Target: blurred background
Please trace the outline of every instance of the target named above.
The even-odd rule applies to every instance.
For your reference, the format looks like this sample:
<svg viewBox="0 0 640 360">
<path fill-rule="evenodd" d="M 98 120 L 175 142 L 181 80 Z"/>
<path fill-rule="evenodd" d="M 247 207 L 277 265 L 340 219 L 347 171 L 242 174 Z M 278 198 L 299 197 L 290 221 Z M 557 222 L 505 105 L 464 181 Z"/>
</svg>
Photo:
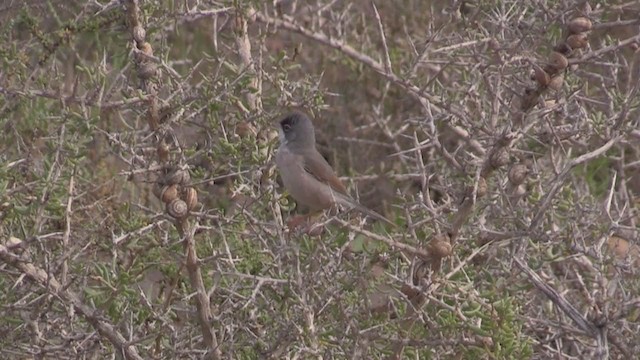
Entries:
<svg viewBox="0 0 640 360">
<path fill-rule="evenodd" d="M 6 1 L 0 4 L 0 288 L 0 354 L 7 359 L 48 358 L 361 358 L 365 359 L 590 358 L 628 359 L 639 350 L 638 211 L 640 188 L 639 86 L 640 82 L 640 7 L 636 1 L 302 1 Z M 398 229 L 363 221 L 355 214 L 339 214 L 341 224 L 324 224 L 320 233 L 306 234 L 287 229 L 286 220 L 299 211 L 281 186 L 272 159 L 278 144 L 275 123 L 291 109 L 302 109 L 314 119 L 319 149 L 344 180 L 353 196 L 398 224 Z M 173 216 L 169 198 L 171 189 L 187 205 L 188 215 Z M 556 297 L 540 290 L 545 284 L 556 290 Z M 79 302 L 99 315 L 82 311 Z"/>
</svg>

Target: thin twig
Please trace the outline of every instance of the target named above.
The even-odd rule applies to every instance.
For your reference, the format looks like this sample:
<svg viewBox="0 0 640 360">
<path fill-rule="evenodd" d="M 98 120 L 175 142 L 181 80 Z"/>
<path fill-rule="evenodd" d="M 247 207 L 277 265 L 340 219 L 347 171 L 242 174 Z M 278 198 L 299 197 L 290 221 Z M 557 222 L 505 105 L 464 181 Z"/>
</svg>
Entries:
<svg viewBox="0 0 640 360">
<path fill-rule="evenodd" d="M 112 344 L 119 354 L 120 354 L 126 359 L 142 360 L 143 359 L 138 353 L 136 347 L 132 345 L 117 331 L 115 326 L 105 320 L 103 315 L 95 309 L 90 307 L 82 302 L 79 296 L 63 287 L 53 275 L 49 274 L 44 270 L 35 266 L 30 262 L 26 261 L 13 253 L 3 245 L 0 245 L 0 259 L 4 262 L 19 270 L 25 275 L 57 297 L 63 303 L 67 305 L 72 306 L 103 336 Z"/>
</svg>

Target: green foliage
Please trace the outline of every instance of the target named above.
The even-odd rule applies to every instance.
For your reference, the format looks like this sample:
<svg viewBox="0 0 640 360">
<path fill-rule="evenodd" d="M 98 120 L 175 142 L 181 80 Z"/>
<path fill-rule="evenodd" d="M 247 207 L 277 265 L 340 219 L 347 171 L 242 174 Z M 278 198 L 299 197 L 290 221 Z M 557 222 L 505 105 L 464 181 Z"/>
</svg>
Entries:
<svg viewBox="0 0 640 360">
<path fill-rule="evenodd" d="M 589 187 L 590 191 L 594 196 L 601 197 L 605 195 L 611 187 L 611 174 L 614 168 L 613 160 L 611 160 L 607 155 L 594 160 L 586 164 L 579 166 L 576 171 L 586 182 Z"/>
<path fill-rule="evenodd" d="M 637 311 L 623 307 L 640 286 L 626 271 L 633 270 L 633 246 L 628 259 L 605 254 L 611 231 L 634 231 L 638 149 L 636 141 L 638 103 L 631 53 L 627 48 L 598 50 L 618 43 L 630 10 L 621 15 L 603 3 L 589 17 L 617 31 L 588 33 L 589 46 L 573 54 L 561 91 L 538 89 L 529 76 L 534 64 L 544 68 L 547 54 L 566 36 L 566 22 L 587 10 L 558 2 L 487 1 L 442 3 L 428 1 L 376 2 L 382 24 L 376 23 L 370 1 L 269 2 L 232 0 L 216 2 L 143 1 L 136 21 L 129 12 L 131 3 L 45 1 L 10 5 L 0 19 L 0 246 L 10 237 L 19 237 L 25 246 L 14 253 L 29 270 L 0 259 L 0 358 L 120 357 L 119 346 L 35 274 L 60 281 L 63 290 L 77 296 L 144 358 L 200 358 L 209 348 L 203 328 L 213 328 L 222 358 L 399 358 L 522 359 L 590 355 L 595 341 L 573 326 L 512 263 L 517 255 L 592 322 L 594 300 L 608 311 L 608 333 L 637 344 Z M 314 117 L 319 146 L 348 186 L 400 226 L 359 222 L 356 212 L 337 214 L 351 226 L 327 225 L 319 235 L 288 228 L 286 222 L 301 211 L 280 184 L 272 162 L 278 145 L 273 123 L 291 108 L 302 108 Z M 151 190 L 162 181 L 166 164 L 188 166 L 192 178 L 179 186 L 196 188 L 199 202 L 185 220 L 171 218 Z M 523 184 L 523 196 L 515 198 L 506 167 L 483 172 L 489 190 L 466 210 L 461 201 L 485 165 L 488 153 L 507 135 L 510 164 L 523 163 L 532 171 Z M 437 261 L 389 243 L 427 249 L 434 236 L 452 235 L 453 253 Z M 565 180 L 557 177 L 571 161 L 595 149 L 615 135 L 618 140 L 609 152 L 572 168 Z M 535 106 L 521 115 L 520 98 L 537 90 Z M 187 239 L 193 242 L 198 260 L 188 265 Z M 132 34 L 135 21 L 144 29 L 144 41 L 135 41 Z M 140 68 L 151 63 L 159 69 L 147 79 Z M 389 241 L 374 240 L 357 229 L 361 227 Z M 379 24 L 385 33 L 389 53 L 384 55 Z M 546 209 L 543 203 L 551 188 L 558 189 Z M 160 159 L 160 143 L 168 146 L 168 160 Z M 561 347 L 544 341 L 562 334 Z M 610 346 L 611 357 L 622 356 L 618 348 Z M 242 31 L 247 19 L 248 50 Z M 385 73 L 387 55 L 393 74 Z M 551 99 L 558 106 L 541 105 Z M 541 221 L 531 225 L 539 211 Z"/>
</svg>

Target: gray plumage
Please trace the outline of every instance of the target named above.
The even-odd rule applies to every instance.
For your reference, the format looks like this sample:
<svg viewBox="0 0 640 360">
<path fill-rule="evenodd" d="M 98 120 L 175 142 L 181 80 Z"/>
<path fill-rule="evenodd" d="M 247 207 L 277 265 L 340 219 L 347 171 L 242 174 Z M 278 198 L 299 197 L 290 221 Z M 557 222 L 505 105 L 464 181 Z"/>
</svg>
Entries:
<svg viewBox="0 0 640 360">
<path fill-rule="evenodd" d="M 349 196 L 344 185 L 324 158 L 316 149 L 315 132 L 311 120 L 304 114 L 300 112 L 293 112 L 279 121 L 280 144 L 276 156 L 276 163 L 284 185 L 292 197 L 300 204 L 307 207 L 313 212 L 327 209 L 337 204 L 356 209 L 379 220 L 395 225 L 383 216 L 365 207 Z"/>
</svg>

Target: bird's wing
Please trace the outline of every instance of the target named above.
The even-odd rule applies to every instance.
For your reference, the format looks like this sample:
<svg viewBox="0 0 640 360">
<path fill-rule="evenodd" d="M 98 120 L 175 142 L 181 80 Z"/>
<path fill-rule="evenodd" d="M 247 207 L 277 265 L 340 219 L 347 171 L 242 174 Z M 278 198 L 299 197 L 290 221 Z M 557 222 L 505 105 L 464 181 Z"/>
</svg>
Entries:
<svg viewBox="0 0 640 360">
<path fill-rule="evenodd" d="M 350 196 L 348 195 L 347 190 L 342 182 L 336 175 L 332 168 L 316 149 L 312 151 L 307 152 L 302 156 L 303 160 L 303 166 L 305 171 L 319 181 L 328 185 L 335 191 L 345 196 L 336 196 L 336 198 L 340 204 L 346 205 L 354 207 L 363 213 L 377 219 L 385 222 L 394 226 L 397 226 L 382 215 L 360 204 Z"/>
<path fill-rule="evenodd" d="M 337 176 L 332 168 L 316 149 L 306 152 L 303 157 L 304 161 L 304 169 L 311 175 L 321 182 L 329 185 L 333 190 L 348 196 L 347 190 L 343 183 Z"/>
</svg>

